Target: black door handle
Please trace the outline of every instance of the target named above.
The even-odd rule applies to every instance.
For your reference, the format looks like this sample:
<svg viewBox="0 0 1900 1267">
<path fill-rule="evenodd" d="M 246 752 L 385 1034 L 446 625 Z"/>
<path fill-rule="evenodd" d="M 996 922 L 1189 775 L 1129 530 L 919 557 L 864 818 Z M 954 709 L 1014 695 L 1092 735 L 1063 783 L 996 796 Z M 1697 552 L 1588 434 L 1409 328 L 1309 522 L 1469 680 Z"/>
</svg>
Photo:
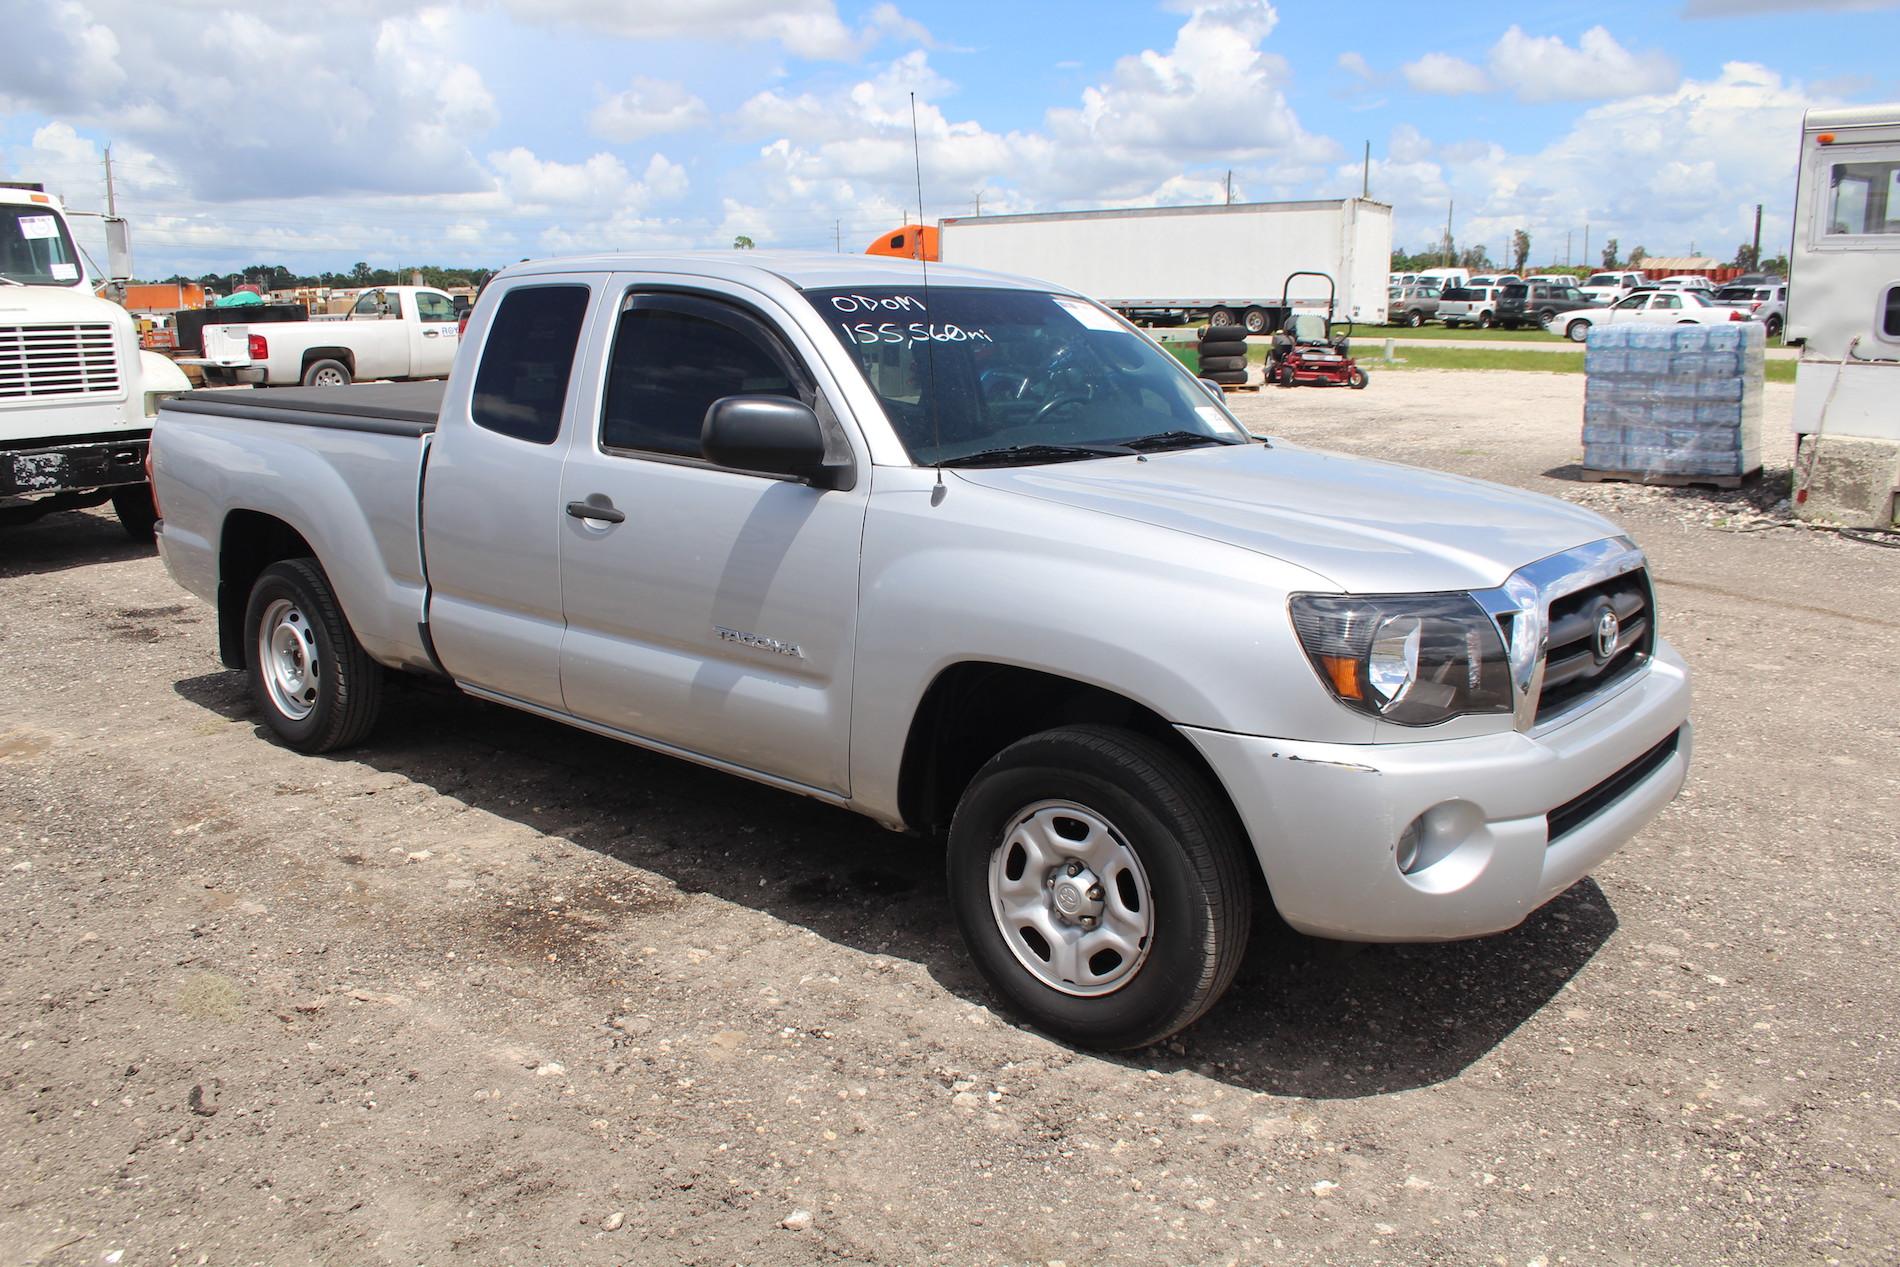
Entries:
<svg viewBox="0 0 1900 1267">
<path fill-rule="evenodd" d="M 566 504 L 566 512 L 569 516 L 579 519 L 595 520 L 613 524 L 624 522 L 626 516 L 603 498 L 599 503 L 590 500 L 584 501 L 572 501 Z"/>
</svg>

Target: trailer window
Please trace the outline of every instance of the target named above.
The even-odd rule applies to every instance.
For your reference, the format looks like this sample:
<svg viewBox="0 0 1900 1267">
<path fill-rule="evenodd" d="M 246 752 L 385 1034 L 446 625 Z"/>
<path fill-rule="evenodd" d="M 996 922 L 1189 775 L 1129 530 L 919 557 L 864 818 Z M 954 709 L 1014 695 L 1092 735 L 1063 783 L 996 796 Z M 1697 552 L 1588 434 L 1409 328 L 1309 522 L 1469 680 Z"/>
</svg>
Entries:
<svg viewBox="0 0 1900 1267">
<path fill-rule="evenodd" d="M 1864 235 L 1900 233 L 1900 159 L 1875 162 L 1841 163 L 1832 165 L 1830 183 L 1831 187 L 1827 235 Z"/>
<path fill-rule="evenodd" d="M 551 444 L 558 435 L 569 378 L 590 293 L 585 286 L 518 287 L 504 296 L 489 331 L 473 393 L 472 418 L 480 427 L 535 444 Z"/>
</svg>

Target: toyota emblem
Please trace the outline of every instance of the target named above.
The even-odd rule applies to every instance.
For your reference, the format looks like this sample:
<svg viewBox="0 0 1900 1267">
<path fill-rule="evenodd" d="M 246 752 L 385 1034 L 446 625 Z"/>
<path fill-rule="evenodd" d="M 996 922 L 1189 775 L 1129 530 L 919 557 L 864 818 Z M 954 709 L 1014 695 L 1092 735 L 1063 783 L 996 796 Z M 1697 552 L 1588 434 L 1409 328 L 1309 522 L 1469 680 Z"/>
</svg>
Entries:
<svg viewBox="0 0 1900 1267">
<path fill-rule="evenodd" d="M 1596 622 L 1595 637 L 1595 655 L 1600 662 L 1607 662 L 1617 653 L 1620 635 L 1620 624 L 1618 616 L 1613 609 L 1606 607 L 1600 613 Z"/>
</svg>

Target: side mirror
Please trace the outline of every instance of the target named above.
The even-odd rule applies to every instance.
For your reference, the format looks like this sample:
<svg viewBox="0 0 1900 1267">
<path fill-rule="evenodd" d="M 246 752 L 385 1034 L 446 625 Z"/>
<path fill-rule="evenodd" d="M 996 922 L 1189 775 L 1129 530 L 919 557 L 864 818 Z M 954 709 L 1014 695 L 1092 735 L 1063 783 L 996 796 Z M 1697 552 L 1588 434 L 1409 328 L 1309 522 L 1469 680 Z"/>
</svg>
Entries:
<svg viewBox="0 0 1900 1267">
<path fill-rule="evenodd" d="M 702 424 L 701 449 L 707 460 L 733 469 L 791 477 L 825 490 L 851 487 L 853 471 L 849 462 L 828 466 L 825 460 L 826 443 L 822 425 L 812 408 L 799 400 L 770 396 L 729 396 L 713 401 Z"/>
<path fill-rule="evenodd" d="M 1197 380 L 1208 393 L 1212 397 L 1217 401 L 1224 403 L 1225 395 L 1223 387 L 1218 383 L 1209 379 L 1201 378 Z"/>
<path fill-rule="evenodd" d="M 104 222 L 107 243 L 109 280 L 122 283 L 130 280 L 132 273 L 132 261 L 129 225 L 124 219 L 107 218 Z"/>
</svg>

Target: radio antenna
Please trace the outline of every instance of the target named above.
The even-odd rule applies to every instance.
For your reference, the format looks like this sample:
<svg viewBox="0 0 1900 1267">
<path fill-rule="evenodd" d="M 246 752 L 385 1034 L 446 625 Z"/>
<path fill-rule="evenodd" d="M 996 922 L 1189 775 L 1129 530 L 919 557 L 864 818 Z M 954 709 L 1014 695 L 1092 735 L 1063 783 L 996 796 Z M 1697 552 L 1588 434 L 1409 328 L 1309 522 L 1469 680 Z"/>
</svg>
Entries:
<svg viewBox="0 0 1900 1267">
<path fill-rule="evenodd" d="M 941 498 L 943 486 L 940 419 L 934 372 L 934 323 L 930 305 L 925 219 L 921 175 L 921 152 L 917 121 L 916 95 L 912 90 L 910 98 L 916 190 L 919 207 L 919 221 L 915 238 L 915 251 L 922 273 L 923 300 L 925 312 L 927 366 L 926 387 L 930 397 L 930 410 L 933 435 L 933 447 L 937 450 L 936 477 L 938 489 L 937 496 Z"/>
</svg>

